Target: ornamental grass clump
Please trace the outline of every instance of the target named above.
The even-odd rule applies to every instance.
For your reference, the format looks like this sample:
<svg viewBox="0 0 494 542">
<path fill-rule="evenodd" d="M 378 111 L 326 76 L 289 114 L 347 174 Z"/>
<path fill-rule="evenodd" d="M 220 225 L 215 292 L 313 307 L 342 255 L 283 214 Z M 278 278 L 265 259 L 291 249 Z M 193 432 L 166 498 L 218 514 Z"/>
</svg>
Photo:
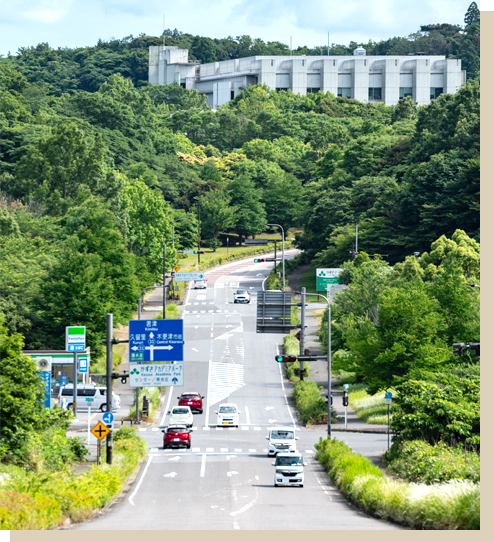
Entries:
<svg viewBox="0 0 494 542">
<path fill-rule="evenodd" d="M 431 485 L 410 483 L 386 479 L 381 471 L 367 459 L 355 453 L 343 443 L 335 439 L 322 441 L 315 445 L 317 450 L 316 457 L 327 469 L 330 476 L 343 494 L 358 506 L 384 519 L 389 519 L 415 528 L 426 529 L 459 529 L 476 530 L 480 528 L 480 485 L 468 480 L 455 480 Z"/>
</svg>

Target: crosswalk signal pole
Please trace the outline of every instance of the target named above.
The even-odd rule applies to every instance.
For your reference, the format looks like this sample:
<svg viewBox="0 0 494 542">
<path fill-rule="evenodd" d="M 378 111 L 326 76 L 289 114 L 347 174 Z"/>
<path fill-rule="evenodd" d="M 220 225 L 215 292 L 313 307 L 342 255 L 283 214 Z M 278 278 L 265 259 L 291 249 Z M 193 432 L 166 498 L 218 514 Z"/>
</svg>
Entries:
<svg viewBox="0 0 494 542">
<path fill-rule="evenodd" d="M 300 345 L 300 355 L 304 355 L 305 351 L 305 308 L 306 288 L 302 286 L 301 291 L 301 322 Z M 300 380 L 303 381 L 304 379 L 304 363 L 303 359 L 300 363 Z"/>
<path fill-rule="evenodd" d="M 107 353 L 106 351 L 107 388 L 106 393 L 107 391 L 107 412 L 112 412 L 112 385 L 113 381 L 112 377 L 113 367 L 113 355 L 112 350 L 113 346 L 112 342 L 113 336 L 113 314 L 109 313 L 106 316 L 106 345 Z M 106 445 L 107 464 L 112 464 L 112 456 L 113 446 L 112 431 L 110 431 L 106 440 L 107 444 Z"/>
</svg>

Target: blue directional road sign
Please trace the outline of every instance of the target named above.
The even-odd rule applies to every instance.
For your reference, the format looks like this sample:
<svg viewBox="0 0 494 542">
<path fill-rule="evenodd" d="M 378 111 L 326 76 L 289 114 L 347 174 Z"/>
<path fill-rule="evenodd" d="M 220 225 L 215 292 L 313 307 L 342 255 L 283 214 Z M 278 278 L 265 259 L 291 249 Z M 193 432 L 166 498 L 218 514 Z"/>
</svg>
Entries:
<svg viewBox="0 0 494 542">
<path fill-rule="evenodd" d="M 169 319 L 165 320 L 133 320 L 129 321 L 129 338 L 130 362 L 171 361 L 183 361 L 183 320 L 179 319 L 172 320 Z"/>
<path fill-rule="evenodd" d="M 387 399 L 391 399 L 392 397 L 392 393 L 390 392 L 385 392 L 385 398 Z"/>
<path fill-rule="evenodd" d="M 109 425 L 113 423 L 114 417 L 113 413 L 109 412 L 105 412 L 102 417 L 103 422 L 107 425 Z"/>
</svg>

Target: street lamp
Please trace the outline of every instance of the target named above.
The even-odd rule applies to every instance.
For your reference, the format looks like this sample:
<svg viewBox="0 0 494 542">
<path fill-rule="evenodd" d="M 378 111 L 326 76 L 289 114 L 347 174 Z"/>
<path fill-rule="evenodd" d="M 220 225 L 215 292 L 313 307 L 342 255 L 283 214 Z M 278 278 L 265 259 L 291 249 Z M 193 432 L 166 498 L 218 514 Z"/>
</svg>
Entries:
<svg viewBox="0 0 494 542">
<path fill-rule="evenodd" d="M 282 226 L 278 224 L 272 224 L 268 223 L 267 226 L 276 226 L 281 228 L 282 232 L 282 291 L 284 291 L 285 287 L 285 269 L 284 248 L 284 230 Z"/>
</svg>

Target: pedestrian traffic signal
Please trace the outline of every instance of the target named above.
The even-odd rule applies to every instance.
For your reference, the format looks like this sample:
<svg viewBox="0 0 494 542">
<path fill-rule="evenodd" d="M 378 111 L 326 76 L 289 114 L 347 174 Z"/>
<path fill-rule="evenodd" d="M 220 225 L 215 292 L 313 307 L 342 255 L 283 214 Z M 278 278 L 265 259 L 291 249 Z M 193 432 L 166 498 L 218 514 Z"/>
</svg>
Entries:
<svg viewBox="0 0 494 542">
<path fill-rule="evenodd" d="M 287 362 L 294 362 L 298 359 L 297 358 L 296 356 L 284 355 L 277 355 L 276 357 L 275 355 L 275 359 L 278 363 Z"/>
<path fill-rule="evenodd" d="M 254 263 L 261 263 L 265 262 L 265 259 L 254 259 Z"/>
<path fill-rule="evenodd" d="M 347 407 L 349 403 L 349 400 L 348 395 L 344 394 L 343 397 L 343 406 Z"/>
<path fill-rule="evenodd" d="M 454 343 L 453 346 L 453 352 L 454 354 L 458 354 L 460 357 L 463 356 L 463 349 L 465 348 L 465 344 L 463 343 Z"/>
</svg>

